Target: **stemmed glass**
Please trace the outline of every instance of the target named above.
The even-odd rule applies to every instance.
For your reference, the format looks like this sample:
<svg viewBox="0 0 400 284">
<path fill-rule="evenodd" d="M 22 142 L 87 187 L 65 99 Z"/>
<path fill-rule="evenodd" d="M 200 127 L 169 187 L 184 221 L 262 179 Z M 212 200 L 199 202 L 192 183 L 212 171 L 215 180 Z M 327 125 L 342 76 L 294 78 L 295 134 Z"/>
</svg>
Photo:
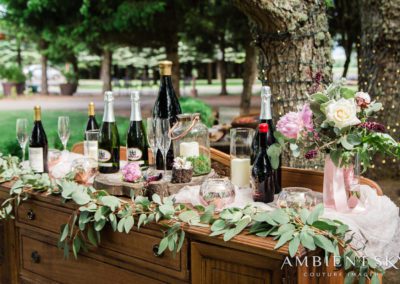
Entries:
<svg viewBox="0 0 400 284">
<path fill-rule="evenodd" d="M 156 122 L 156 139 L 157 147 L 161 152 L 163 157 L 164 173 L 164 180 L 167 179 L 166 172 L 166 162 L 167 154 L 170 148 L 171 143 L 171 139 L 169 135 L 170 128 L 169 119 L 157 119 Z"/>
<path fill-rule="evenodd" d="M 156 132 L 155 121 L 151 118 L 147 118 L 146 131 L 146 133 L 148 144 L 152 152 L 153 160 L 151 165 L 149 165 L 153 167 L 154 171 L 156 167 L 156 165 L 155 167 L 157 151 Z"/>
<path fill-rule="evenodd" d="M 61 141 L 63 145 L 64 149 L 64 151 L 66 151 L 67 143 L 69 139 L 70 133 L 69 121 L 69 117 L 67 116 L 62 116 L 58 117 L 58 134 Z"/>
<path fill-rule="evenodd" d="M 16 133 L 17 139 L 22 150 L 22 160 L 24 163 L 25 159 L 25 150 L 28 139 L 28 129 L 27 131 L 28 120 L 23 118 L 19 118 L 16 122 Z"/>
</svg>

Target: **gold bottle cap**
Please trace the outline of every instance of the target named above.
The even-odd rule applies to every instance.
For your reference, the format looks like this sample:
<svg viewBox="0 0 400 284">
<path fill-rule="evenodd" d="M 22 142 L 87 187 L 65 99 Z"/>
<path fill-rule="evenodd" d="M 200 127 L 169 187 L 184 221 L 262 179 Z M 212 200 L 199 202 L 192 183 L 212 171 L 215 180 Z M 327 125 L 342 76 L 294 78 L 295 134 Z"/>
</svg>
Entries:
<svg viewBox="0 0 400 284">
<path fill-rule="evenodd" d="M 41 119 L 41 107 L 38 105 L 34 107 L 34 120 L 36 121 L 40 121 Z"/>
<path fill-rule="evenodd" d="M 172 61 L 165 60 L 160 62 L 159 61 L 160 74 L 163 76 L 171 76 L 172 66 Z"/>
<path fill-rule="evenodd" d="M 92 102 L 90 102 L 88 108 L 88 115 L 90 116 L 94 116 L 95 114 L 94 103 Z"/>
</svg>

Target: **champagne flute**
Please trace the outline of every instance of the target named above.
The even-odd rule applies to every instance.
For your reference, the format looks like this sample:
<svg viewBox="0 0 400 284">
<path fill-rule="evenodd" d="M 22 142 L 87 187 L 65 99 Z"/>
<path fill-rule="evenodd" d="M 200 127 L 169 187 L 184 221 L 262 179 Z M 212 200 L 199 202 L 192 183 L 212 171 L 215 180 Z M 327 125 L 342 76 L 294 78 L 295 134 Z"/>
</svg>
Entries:
<svg viewBox="0 0 400 284">
<path fill-rule="evenodd" d="M 26 146 L 28 139 L 28 129 L 27 131 L 28 120 L 23 118 L 19 118 L 16 122 L 16 133 L 17 139 L 22 150 L 22 160 L 24 163 L 25 159 L 25 152 Z"/>
<path fill-rule="evenodd" d="M 152 152 L 152 162 L 151 167 L 155 170 L 156 167 L 155 164 L 157 152 L 156 132 L 155 121 L 153 118 L 147 118 L 146 122 L 146 135 L 148 143 L 149 146 Z"/>
<path fill-rule="evenodd" d="M 61 141 L 63 145 L 64 149 L 64 151 L 66 151 L 66 147 L 69 139 L 70 133 L 69 121 L 69 117 L 67 116 L 62 116 L 58 117 L 58 134 Z"/>
<path fill-rule="evenodd" d="M 169 150 L 171 143 L 171 139 L 169 135 L 170 127 L 169 119 L 157 119 L 156 122 L 156 141 L 157 147 L 161 152 L 163 157 L 164 175 L 164 180 L 168 179 L 167 178 L 166 173 L 166 162 L 167 154 Z"/>
</svg>

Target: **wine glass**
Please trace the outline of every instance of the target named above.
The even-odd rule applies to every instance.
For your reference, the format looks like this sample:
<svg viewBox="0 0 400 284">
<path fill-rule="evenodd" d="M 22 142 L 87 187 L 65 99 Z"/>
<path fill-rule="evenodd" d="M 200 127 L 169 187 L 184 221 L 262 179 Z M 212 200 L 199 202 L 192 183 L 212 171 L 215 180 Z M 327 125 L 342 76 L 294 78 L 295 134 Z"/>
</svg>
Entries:
<svg viewBox="0 0 400 284">
<path fill-rule="evenodd" d="M 160 151 L 161 152 L 163 157 L 164 173 L 164 179 L 167 179 L 166 172 L 166 163 L 167 153 L 169 150 L 171 143 L 171 139 L 169 135 L 170 127 L 169 119 L 157 119 L 156 122 L 156 141 L 157 147 Z"/>
<path fill-rule="evenodd" d="M 27 131 L 28 120 L 24 118 L 18 118 L 16 122 L 16 133 L 17 139 L 22 150 L 22 160 L 24 163 L 25 159 L 25 150 L 28 139 L 28 129 Z"/>
<path fill-rule="evenodd" d="M 68 142 L 70 134 L 69 119 L 69 117 L 67 116 L 62 116 L 58 117 L 58 134 L 61 141 L 63 145 L 64 149 L 65 152 L 66 150 L 67 142 Z"/>
<path fill-rule="evenodd" d="M 154 118 L 147 118 L 146 131 L 146 133 L 148 144 L 152 152 L 152 163 L 150 166 L 155 170 L 156 166 L 155 168 L 157 150 L 156 133 L 155 120 L 152 119 Z"/>
</svg>

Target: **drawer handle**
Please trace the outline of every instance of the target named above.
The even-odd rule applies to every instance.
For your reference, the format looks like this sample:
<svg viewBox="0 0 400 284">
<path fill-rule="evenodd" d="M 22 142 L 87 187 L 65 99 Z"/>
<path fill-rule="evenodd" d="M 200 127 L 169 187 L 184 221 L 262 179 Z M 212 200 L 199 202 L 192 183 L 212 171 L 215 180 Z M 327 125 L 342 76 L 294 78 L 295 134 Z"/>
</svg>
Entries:
<svg viewBox="0 0 400 284">
<path fill-rule="evenodd" d="M 154 256 L 159 257 L 163 257 L 164 253 L 159 254 L 158 252 L 159 248 L 159 245 L 157 244 L 153 246 L 153 252 Z"/>
<path fill-rule="evenodd" d="M 27 213 L 27 218 L 30 220 L 34 220 L 36 215 L 35 214 L 31 208 Z"/>
<path fill-rule="evenodd" d="M 33 251 L 31 254 L 31 258 L 34 263 L 40 263 L 40 260 L 41 258 L 38 252 L 37 251 Z"/>
</svg>

